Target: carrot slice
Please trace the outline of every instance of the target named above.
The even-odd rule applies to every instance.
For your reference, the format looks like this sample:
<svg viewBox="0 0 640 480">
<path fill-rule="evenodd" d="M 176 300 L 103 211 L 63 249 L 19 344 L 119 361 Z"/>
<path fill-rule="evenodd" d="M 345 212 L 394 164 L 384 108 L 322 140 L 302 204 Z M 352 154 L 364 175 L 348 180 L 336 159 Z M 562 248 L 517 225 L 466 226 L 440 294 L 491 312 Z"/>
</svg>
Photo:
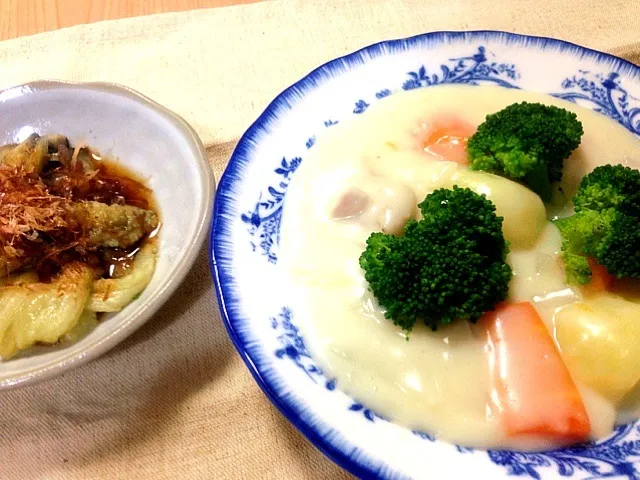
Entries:
<svg viewBox="0 0 640 480">
<path fill-rule="evenodd" d="M 591 281 L 585 286 L 583 288 L 584 293 L 591 295 L 605 291 L 609 289 L 616 278 L 610 274 L 605 267 L 601 265 L 593 258 L 588 258 L 589 265 L 592 272 Z"/>
<path fill-rule="evenodd" d="M 424 147 L 425 151 L 432 153 L 439 156 L 448 161 L 452 161 L 462 165 L 469 165 L 466 150 L 466 146 L 468 138 L 469 137 L 457 135 L 449 132 L 437 132 L 434 136 L 430 138 Z"/>
<path fill-rule="evenodd" d="M 508 435 L 536 435 L 564 443 L 570 443 L 587 440 L 591 429 L 589 419 L 579 391 L 572 379 L 544 323 L 531 303 L 524 302 L 515 304 L 502 304 L 495 310 L 484 315 L 478 324 L 487 332 L 488 346 L 488 358 L 492 381 L 492 398 L 496 405 L 499 417 Z"/>
<path fill-rule="evenodd" d="M 425 152 L 432 154 L 447 161 L 452 161 L 464 165 L 468 165 L 466 149 L 468 138 L 475 132 L 475 128 L 471 125 L 452 115 L 442 115 L 424 127 L 420 128 L 417 133 L 419 141 Z"/>
</svg>

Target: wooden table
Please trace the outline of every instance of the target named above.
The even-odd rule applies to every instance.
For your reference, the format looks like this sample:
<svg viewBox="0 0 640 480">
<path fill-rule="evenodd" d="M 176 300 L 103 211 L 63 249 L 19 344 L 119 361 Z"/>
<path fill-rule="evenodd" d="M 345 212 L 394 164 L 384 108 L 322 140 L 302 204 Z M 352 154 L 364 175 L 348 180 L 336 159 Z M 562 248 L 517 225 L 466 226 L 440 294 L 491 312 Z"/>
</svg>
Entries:
<svg viewBox="0 0 640 480">
<path fill-rule="evenodd" d="M 4 40 L 80 24 L 103 20 L 123 18 L 158 13 L 180 11 L 202 8 L 217 7 L 245 3 L 250 3 L 257 0 L 0 0 L 0 40 Z"/>
</svg>

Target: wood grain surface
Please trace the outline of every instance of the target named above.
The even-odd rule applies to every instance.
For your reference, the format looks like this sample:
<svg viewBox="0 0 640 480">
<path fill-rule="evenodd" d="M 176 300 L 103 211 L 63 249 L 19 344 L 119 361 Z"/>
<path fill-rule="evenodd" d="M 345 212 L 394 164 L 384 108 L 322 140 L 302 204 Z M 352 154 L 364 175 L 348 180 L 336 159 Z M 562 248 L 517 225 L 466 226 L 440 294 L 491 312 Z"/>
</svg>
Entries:
<svg viewBox="0 0 640 480">
<path fill-rule="evenodd" d="M 89 23 L 102 20 L 115 19 L 159 13 L 223 6 L 245 3 L 250 3 L 257 0 L 139 0 L 135 1 L 129 0 L 0 0 L 0 40 L 3 40 L 85 23 Z"/>
</svg>

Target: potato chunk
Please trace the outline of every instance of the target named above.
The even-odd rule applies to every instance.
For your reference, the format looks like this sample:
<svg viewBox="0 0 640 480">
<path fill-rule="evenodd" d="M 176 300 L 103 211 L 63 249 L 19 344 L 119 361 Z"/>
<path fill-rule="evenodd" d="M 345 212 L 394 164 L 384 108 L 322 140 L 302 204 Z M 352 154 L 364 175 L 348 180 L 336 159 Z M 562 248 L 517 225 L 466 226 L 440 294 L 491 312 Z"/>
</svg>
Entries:
<svg viewBox="0 0 640 480">
<path fill-rule="evenodd" d="M 483 194 L 496 205 L 496 213 L 504 218 L 503 225 L 504 238 L 510 243 L 510 249 L 529 249 L 536 243 L 547 224 L 546 210 L 544 204 L 538 195 L 522 185 L 518 183 L 500 176 L 487 173 L 464 170 L 460 170 L 453 176 L 452 183 L 462 187 L 467 187 L 479 194 Z"/>
<path fill-rule="evenodd" d="M 556 338 L 566 363 L 575 379 L 583 383 L 613 402 L 619 402 L 624 395 L 631 390 L 640 378 L 640 341 L 640 305 L 609 294 L 604 294 L 594 298 L 570 304 L 560 310 L 555 317 Z"/>
<path fill-rule="evenodd" d="M 35 283 L 0 287 L 0 355 L 4 360 L 12 357 L 19 351 L 30 347 L 39 342 L 53 344 L 76 325 L 90 296 L 94 273 L 82 263 L 70 263 L 64 267 L 57 279 L 51 283 Z"/>
</svg>

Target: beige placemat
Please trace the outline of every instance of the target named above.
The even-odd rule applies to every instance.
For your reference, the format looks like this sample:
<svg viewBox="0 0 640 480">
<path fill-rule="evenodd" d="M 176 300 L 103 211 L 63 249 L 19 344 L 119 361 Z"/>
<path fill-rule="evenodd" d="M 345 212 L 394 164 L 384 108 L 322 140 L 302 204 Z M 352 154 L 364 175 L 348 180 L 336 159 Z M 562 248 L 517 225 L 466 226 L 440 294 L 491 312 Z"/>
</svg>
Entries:
<svg viewBox="0 0 640 480">
<path fill-rule="evenodd" d="M 274 2 L 93 24 L 0 43 L 0 88 L 40 78 L 112 81 L 131 86 L 184 116 L 197 130 L 206 144 L 218 179 L 240 134 L 278 92 L 322 62 L 379 40 L 444 29 L 499 29 L 557 37 L 624 56 L 637 63 L 640 59 L 640 11 L 637 0 L 549 0 L 545 1 L 477 0 L 364 2 L 342 1 Z M 52 381 L 20 390 L 0 393 L 0 479 L 87 479 L 242 478 L 253 479 L 344 478 L 348 476 L 318 453 L 265 399 L 233 349 L 219 318 L 204 250 L 187 280 L 165 307 L 142 329 L 108 355 Z"/>
</svg>

